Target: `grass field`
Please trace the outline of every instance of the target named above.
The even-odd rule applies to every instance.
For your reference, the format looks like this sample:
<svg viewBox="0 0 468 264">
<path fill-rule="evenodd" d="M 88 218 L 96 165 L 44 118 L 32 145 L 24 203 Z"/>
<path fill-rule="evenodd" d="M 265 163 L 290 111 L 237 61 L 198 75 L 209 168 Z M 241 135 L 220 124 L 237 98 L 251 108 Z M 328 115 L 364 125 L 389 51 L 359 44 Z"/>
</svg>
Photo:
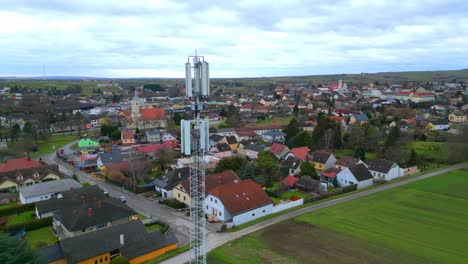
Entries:
<svg viewBox="0 0 468 264">
<path fill-rule="evenodd" d="M 338 158 L 344 156 L 353 156 L 354 152 L 354 150 L 349 148 L 346 149 L 334 150 L 333 153 L 337 159 Z M 374 152 L 366 152 L 365 155 L 366 159 L 376 159 L 376 153 Z"/>
<path fill-rule="evenodd" d="M 72 135 L 68 134 L 62 134 L 58 135 L 54 135 L 50 136 L 47 140 L 39 140 L 38 143 L 38 151 L 30 154 L 35 157 L 45 154 L 57 151 L 58 150 L 62 147 L 68 143 L 77 139 L 78 139 L 77 135 L 73 134 Z M 9 142 L 9 148 L 15 148 L 19 144 L 23 144 L 23 140 L 19 140 L 18 142 Z"/>
<path fill-rule="evenodd" d="M 36 249 L 42 246 L 51 245 L 57 243 L 57 239 L 52 233 L 50 225 L 49 227 L 45 227 L 31 231 L 27 231 L 26 234 L 26 239 L 31 246 L 35 249 Z"/>
<path fill-rule="evenodd" d="M 468 169 L 448 173 L 330 207 L 322 209 L 270 227 L 222 246 L 210 253 L 208 260 L 212 263 L 413 263 L 468 263 L 468 253 L 465 248 L 468 240 L 468 210 Z"/>
<path fill-rule="evenodd" d="M 33 210 L 25 212 L 18 214 L 13 214 L 9 216 L 8 217 L 8 225 L 20 224 L 21 223 L 31 220 L 33 220 L 35 215 L 35 211 Z"/>
</svg>

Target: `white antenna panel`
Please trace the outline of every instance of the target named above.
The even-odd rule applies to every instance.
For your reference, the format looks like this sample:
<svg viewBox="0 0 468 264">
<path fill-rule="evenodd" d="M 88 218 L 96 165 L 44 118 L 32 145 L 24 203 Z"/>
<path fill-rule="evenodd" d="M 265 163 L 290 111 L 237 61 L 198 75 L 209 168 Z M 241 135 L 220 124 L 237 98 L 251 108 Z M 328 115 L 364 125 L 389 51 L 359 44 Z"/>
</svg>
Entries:
<svg viewBox="0 0 468 264">
<path fill-rule="evenodd" d="M 186 96 L 190 97 L 193 95 L 192 90 L 192 73 L 191 64 L 192 63 L 188 62 L 185 64 L 186 70 L 186 82 L 185 80 L 186 86 Z"/>
<path fill-rule="evenodd" d="M 201 86 L 202 90 L 201 92 L 202 96 L 209 96 L 210 94 L 209 80 L 208 63 L 204 61 L 203 61 L 201 65 Z"/>
</svg>

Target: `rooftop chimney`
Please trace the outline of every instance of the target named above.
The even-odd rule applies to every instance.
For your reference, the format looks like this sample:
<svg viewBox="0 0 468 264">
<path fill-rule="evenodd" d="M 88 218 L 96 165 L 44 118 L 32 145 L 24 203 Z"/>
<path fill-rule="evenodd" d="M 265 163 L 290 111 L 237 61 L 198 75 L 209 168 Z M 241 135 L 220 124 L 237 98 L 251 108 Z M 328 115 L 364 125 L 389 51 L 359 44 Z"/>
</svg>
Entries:
<svg viewBox="0 0 468 264">
<path fill-rule="evenodd" d="M 120 245 L 123 246 L 124 246 L 124 234 L 120 234 Z"/>
<path fill-rule="evenodd" d="M 90 218 L 93 214 L 93 209 L 92 208 L 88 208 L 88 215 Z"/>
</svg>

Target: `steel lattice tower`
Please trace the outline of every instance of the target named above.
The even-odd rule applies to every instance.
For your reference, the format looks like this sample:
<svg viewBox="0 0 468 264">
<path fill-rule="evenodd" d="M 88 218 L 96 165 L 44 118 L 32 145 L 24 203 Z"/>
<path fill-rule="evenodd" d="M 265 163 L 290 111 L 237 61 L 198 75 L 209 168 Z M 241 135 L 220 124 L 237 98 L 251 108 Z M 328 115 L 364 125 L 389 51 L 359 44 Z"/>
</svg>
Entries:
<svg viewBox="0 0 468 264">
<path fill-rule="evenodd" d="M 192 99 L 192 109 L 194 113 L 194 119 L 181 121 L 182 154 L 189 156 L 194 160 L 190 170 L 190 198 L 191 200 L 190 213 L 191 222 L 190 237 L 191 263 L 206 263 L 206 223 L 205 214 L 203 208 L 203 203 L 205 195 L 205 164 L 204 159 L 205 155 L 209 150 L 209 127 L 208 120 L 200 118 L 200 112 L 203 107 L 200 97 L 209 96 L 209 87 L 208 64 L 202 56 L 194 55 L 196 56 L 189 56 L 186 65 L 186 95 Z M 192 80 L 192 70 L 194 75 Z M 192 81 L 194 85 L 192 90 Z"/>
</svg>

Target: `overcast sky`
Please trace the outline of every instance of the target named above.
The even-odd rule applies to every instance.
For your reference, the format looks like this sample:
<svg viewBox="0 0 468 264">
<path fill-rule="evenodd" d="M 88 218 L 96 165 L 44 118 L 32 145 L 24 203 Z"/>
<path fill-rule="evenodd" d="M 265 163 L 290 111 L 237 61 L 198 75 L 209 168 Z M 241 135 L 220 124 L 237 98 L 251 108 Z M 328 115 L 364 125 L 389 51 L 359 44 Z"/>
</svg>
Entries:
<svg viewBox="0 0 468 264">
<path fill-rule="evenodd" d="M 275 76 L 418 70 L 461 69 L 468 68 L 468 0 L 407 0 L 403 1 L 385 0 L 318 1 L 310 0 L 245 0 L 226 1 L 220 0 L 189 0 L 183 1 L 161 0 L 122 1 L 114 0 L 29 0 L 0 0 L 0 76 L 43 76 L 43 65 L 48 76 L 140 77 L 182 77 L 187 56 L 193 54 L 196 48 L 210 63 L 211 76 L 218 77 Z"/>
</svg>

